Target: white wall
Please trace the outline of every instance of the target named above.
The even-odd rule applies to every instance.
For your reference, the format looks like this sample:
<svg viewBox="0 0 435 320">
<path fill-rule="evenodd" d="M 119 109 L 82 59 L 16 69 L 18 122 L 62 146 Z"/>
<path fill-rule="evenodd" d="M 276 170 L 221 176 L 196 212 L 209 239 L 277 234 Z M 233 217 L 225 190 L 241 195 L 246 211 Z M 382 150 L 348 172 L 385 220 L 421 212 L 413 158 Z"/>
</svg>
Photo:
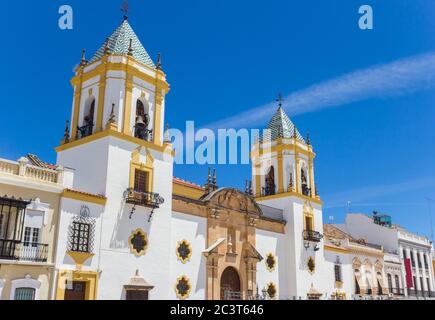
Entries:
<svg viewBox="0 0 435 320">
<path fill-rule="evenodd" d="M 175 291 L 176 279 L 183 275 L 188 277 L 192 288 L 189 297 L 186 299 L 193 300 L 201 300 L 206 299 L 206 259 L 202 252 L 206 249 L 207 225 L 207 219 L 205 218 L 181 213 L 177 212 L 173 212 L 171 222 L 171 238 L 169 262 L 171 266 L 170 281 L 170 286 L 169 299 L 177 299 Z M 192 254 L 190 260 L 184 263 L 179 260 L 176 253 L 178 242 L 186 239 L 190 244 L 192 248 Z"/>
</svg>

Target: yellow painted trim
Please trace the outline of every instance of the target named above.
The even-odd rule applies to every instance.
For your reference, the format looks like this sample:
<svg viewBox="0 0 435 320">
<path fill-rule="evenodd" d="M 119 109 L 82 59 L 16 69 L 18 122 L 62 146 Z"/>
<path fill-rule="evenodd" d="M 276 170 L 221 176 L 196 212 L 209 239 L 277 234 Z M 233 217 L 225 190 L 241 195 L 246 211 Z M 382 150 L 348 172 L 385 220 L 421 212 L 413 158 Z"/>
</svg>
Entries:
<svg viewBox="0 0 435 320">
<path fill-rule="evenodd" d="M 205 193 L 205 191 L 204 190 L 200 190 L 195 188 L 179 184 L 175 182 L 173 182 L 173 194 L 193 199 L 198 199 L 202 197 Z"/>
<path fill-rule="evenodd" d="M 124 116 L 123 129 L 123 133 L 127 135 L 131 135 L 132 134 L 130 126 L 131 124 L 131 119 L 132 97 L 133 81 L 131 76 L 127 75 L 127 78 L 125 86 L 124 108 Z"/>
<path fill-rule="evenodd" d="M 266 287 L 266 291 L 269 298 L 272 299 L 276 299 L 278 292 L 276 284 L 272 282 L 269 282 Z M 270 287 L 273 287 L 275 291 L 274 295 L 272 296 L 270 296 L 268 291 Z"/>
<path fill-rule="evenodd" d="M 77 130 L 78 122 L 81 100 L 82 89 L 83 79 L 83 72 L 82 68 L 79 72 L 78 79 L 74 86 L 74 106 L 72 123 L 71 132 L 71 139 L 74 139 L 76 135 Z"/>
<path fill-rule="evenodd" d="M 324 246 L 324 250 L 331 251 L 331 252 L 344 253 L 350 253 L 350 250 L 349 250 L 345 248 L 341 248 L 333 246 L 332 246 L 325 244 Z"/>
<path fill-rule="evenodd" d="M 279 153 L 285 151 L 293 151 L 297 153 L 303 154 L 314 159 L 316 155 L 311 149 L 306 150 L 292 143 L 288 143 L 282 144 L 278 141 L 277 144 L 272 146 L 268 146 L 261 149 L 257 149 L 252 151 L 251 154 L 251 158 L 255 158 L 259 156 L 270 155 L 268 154 L 275 153 Z"/>
<path fill-rule="evenodd" d="M 71 270 L 64 270 L 59 272 L 59 275 L 57 285 L 56 296 L 56 300 L 64 300 L 65 297 L 66 283 L 67 280 L 74 281 L 82 281 L 86 282 L 85 300 L 96 300 L 97 296 L 98 282 L 98 272 Z"/>
<path fill-rule="evenodd" d="M 279 150 L 277 159 L 278 165 L 278 193 L 283 193 L 284 191 L 284 186 L 283 182 L 284 178 L 283 161 L 283 152 Z"/>
<path fill-rule="evenodd" d="M 178 260 L 185 264 L 189 261 L 192 255 L 192 248 L 190 243 L 185 239 L 182 240 L 177 242 L 176 253 Z M 181 257 L 178 251 L 179 247 L 184 243 L 185 243 L 189 249 L 189 253 L 187 257 L 185 258 Z"/>
<path fill-rule="evenodd" d="M 273 272 L 276 268 L 276 259 L 274 255 L 271 252 L 266 255 L 265 263 L 266 267 L 266 268 L 269 272 Z M 273 265 L 273 267 L 269 267 L 269 264 L 268 266 L 267 261 L 269 257 L 272 257 L 274 262 Z"/>
<path fill-rule="evenodd" d="M 310 230 L 314 231 L 315 230 L 315 226 L 314 215 L 313 209 L 310 202 L 308 201 L 307 200 L 303 207 L 303 218 L 304 230 Z M 309 226 L 306 224 L 307 220 L 306 218 L 312 219 L 310 221 L 310 226 Z"/>
<path fill-rule="evenodd" d="M 154 182 L 154 171 L 153 164 L 154 160 L 151 154 L 145 149 L 146 154 L 145 155 L 146 159 L 144 163 L 140 161 L 140 150 L 142 150 L 142 146 L 133 151 L 131 156 L 130 171 L 129 184 L 130 188 L 134 188 L 135 170 L 139 170 L 147 172 L 149 180 L 148 183 L 148 192 L 153 192 Z"/>
<path fill-rule="evenodd" d="M 256 201 L 261 201 L 274 199 L 292 196 L 297 197 L 298 197 L 304 200 L 308 200 L 312 202 L 317 204 L 322 205 L 323 203 L 322 201 L 316 198 L 312 198 L 304 195 L 300 193 L 294 192 L 286 192 L 282 193 L 268 196 L 260 197 L 256 197 Z"/>
<path fill-rule="evenodd" d="M 148 248 L 149 244 L 148 236 L 147 235 L 142 229 L 138 228 L 132 232 L 128 239 L 128 243 L 130 248 L 130 252 L 134 254 L 137 258 L 138 257 L 145 255 Z M 136 234 L 139 233 L 143 235 L 146 243 L 144 249 L 140 252 L 139 253 L 136 251 L 131 243 L 131 241 L 135 234 Z"/>
<path fill-rule="evenodd" d="M 110 136 L 136 144 L 156 151 L 175 156 L 175 151 L 173 150 L 171 145 L 159 146 L 147 141 L 133 137 L 133 136 L 126 135 L 120 132 L 113 130 L 110 127 L 105 130 L 91 135 L 87 137 L 77 140 L 72 141 L 66 144 L 61 145 L 55 148 L 56 152 L 60 152 L 66 150 L 88 143 L 92 142 L 96 140 Z"/>
<path fill-rule="evenodd" d="M 132 61 L 136 62 L 133 57 L 128 57 L 129 63 L 127 64 L 119 62 L 120 63 L 107 62 L 107 65 L 101 64 L 99 65 L 92 70 L 83 73 L 82 82 L 87 81 L 100 75 L 105 70 L 108 72 L 115 71 L 119 71 L 126 72 L 131 77 L 135 77 L 145 82 L 154 86 L 156 85 L 156 80 L 159 87 L 164 90 L 166 95 L 169 91 L 169 85 L 166 81 L 163 76 L 158 77 L 154 77 L 150 75 L 143 72 L 137 68 L 131 63 Z M 71 79 L 71 84 L 74 85 L 80 82 L 80 73 Z"/>
<path fill-rule="evenodd" d="M 106 67 L 105 68 L 104 72 L 100 75 L 99 86 L 98 84 L 99 89 L 98 100 L 98 106 L 96 124 L 96 128 L 95 132 L 99 132 L 99 131 L 103 130 L 103 118 L 105 99 L 106 84 L 107 74 L 107 56 L 104 56 L 102 60 L 102 64 Z"/>
<path fill-rule="evenodd" d="M 66 189 L 62 192 L 61 197 L 67 198 L 79 201 L 87 202 L 97 204 L 103 206 L 106 204 L 106 198 L 95 195 L 87 194 L 79 192 L 72 190 Z"/>
<path fill-rule="evenodd" d="M 77 270 L 80 270 L 86 260 L 87 260 L 93 256 L 95 255 L 92 253 L 85 252 L 67 251 L 67 254 L 75 261 Z"/>
<path fill-rule="evenodd" d="M 183 275 L 179 277 L 178 277 L 175 284 L 175 292 L 177 297 L 182 300 L 187 299 L 191 291 L 191 286 L 190 281 L 188 277 L 184 275 Z M 179 281 L 183 279 L 186 280 L 187 283 L 189 288 L 185 295 L 181 295 L 178 291 L 177 286 Z"/>
</svg>

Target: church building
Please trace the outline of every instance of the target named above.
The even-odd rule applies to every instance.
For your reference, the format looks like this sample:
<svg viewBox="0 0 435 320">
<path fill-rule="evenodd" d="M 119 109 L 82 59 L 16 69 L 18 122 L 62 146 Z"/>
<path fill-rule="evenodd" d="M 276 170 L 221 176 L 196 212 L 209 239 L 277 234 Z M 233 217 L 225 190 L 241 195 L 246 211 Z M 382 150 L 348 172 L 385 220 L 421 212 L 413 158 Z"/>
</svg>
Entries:
<svg viewBox="0 0 435 320">
<path fill-rule="evenodd" d="M 374 272 L 368 283 L 374 294 L 388 295 L 384 271 L 383 251 L 358 242 L 338 229 L 328 226 L 328 239 L 323 236 L 322 202 L 317 191 L 314 169 L 315 154 L 309 138 L 304 139 L 279 103 L 267 126 L 268 131 L 253 147 L 251 152 L 252 182 L 244 191 L 218 185 L 216 172 L 209 170 L 206 184 L 201 186 L 173 176 L 174 152 L 164 128 L 165 113 L 177 112 L 164 102 L 170 88 L 159 57 L 154 63 L 129 23 L 126 17 L 89 61 L 84 54 L 71 81 L 73 89 L 71 117 L 66 126 L 64 136 L 57 149 L 56 165 L 50 165 L 31 155 L 22 158 L 17 162 L 0 159 L 0 299 L 115 300 L 180 299 L 350 299 L 359 283 L 361 292 L 368 294 L 368 289 L 354 269 Z"/>
</svg>

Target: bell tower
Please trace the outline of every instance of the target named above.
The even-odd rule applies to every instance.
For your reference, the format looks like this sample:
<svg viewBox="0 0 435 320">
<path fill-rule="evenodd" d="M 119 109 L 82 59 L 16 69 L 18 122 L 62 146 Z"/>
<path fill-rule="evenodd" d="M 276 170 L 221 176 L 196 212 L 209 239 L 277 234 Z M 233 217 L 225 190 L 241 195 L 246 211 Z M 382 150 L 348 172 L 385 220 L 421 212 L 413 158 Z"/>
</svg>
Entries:
<svg viewBox="0 0 435 320">
<path fill-rule="evenodd" d="M 171 154 L 172 150 L 170 145 L 164 141 L 164 130 L 165 96 L 169 90 L 169 86 L 166 80 L 166 76 L 162 69 L 160 54 L 155 65 L 129 23 L 126 15 L 123 21 L 88 61 L 83 50 L 80 64 L 75 69 L 75 74 L 71 81 L 74 93 L 71 116 L 71 121 L 67 123 L 64 136 L 60 146 L 56 148 L 59 161 L 76 169 L 74 186 L 87 192 L 104 192 L 104 186 L 100 184 L 91 187 L 88 182 L 83 182 L 86 178 L 88 167 L 93 167 L 83 159 L 83 146 L 106 137 L 113 137 L 160 152 Z M 94 159 L 99 156 L 95 155 L 96 149 L 92 149 L 88 155 L 94 154 Z M 80 178 L 82 171 L 84 176 Z"/>
<path fill-rule="evenodd" d="M 65 137 L 66 142 L 78 140 L 105 130 L 109 125 L 118 132 L 130 136 L 139 138 L 162 146 L 163 139 L 164 100 L 169 88 L 165 75 L 161 68 L 160 55 L 156 65 L 151 59 L 128 22 L 127 16 L 121 24 L 105 42 L 103 46 L 94 54 L 90 60 L 86 60 L 84 50 L 80 64 L 76 67 L 75 74 L 71 81 L 74 89 L 74 95 L 70 135 Z"/>
<path fill-rule="evenodd" d="M 272 196 L 277 197 L 287 194 L 291 194 L 308 200 L 312 199 L 319 200 L 314 178 L 314 162 L 315 154 L 311 145 L 309 136 L 305 140 L 295 126 L 283 109 L 281 103 L 281 99 L 279 99 L 279 107 L 269 122 L 263 136 L 258 143 L 254 145 L 251 155 L 251 159 L 253 164 L 254 192 L 255 197 L 260 198 Z"/>
<path fill-rule="evenodd" d="M 253 147 L 251 153 L 253 184 L 253 193 L 258 203 L 271 207 L 281 209 L 286 222 L 284 235 L 285 257 L 279 257 L 280 267 L 287 271 L 286 283 L 280 286 L 280 295 L 307 298 L 312 284 L 316 284 L 315 289 L 321 291 L 323 287 L 322 270 L 324 264 L 322 240 L 323 225 L 322 212 L 322 203 L 317 191 L 314 175 L 314 162 L 315 154 L 312 147 L 309 136 L 304 139 L 294 124 L 282 108 L 282 100 L 279 96 L 277 110 L 269 122 L 263 135 Z"/>
<path fill-rule="evenodd" d="M 149 285 L 151 299 L 161 299 L 168 297 L 172 289 L 169 282 L 170 265 L 162 261 L 170 261 L 171 249 L 170 235 L 171 231 L 173 161 L 173 150 L 171 144 L 164 139 L 165 96 L 169 89 L 159 56 L 155 64 L 125 17 L 121 23 L 88 61 L 84 53 L 71 81 L 74 90 L 70 126 L 66 128 L 63 140 L 57 148 L 57 164 L 73 171 L 67 192 L 74 194 L 73 200 L 62 199 L 62 224 L 59 235 L 68 235 L 70 216 L 76 214 L 81 205 L 90 207 L 90 215 L 95 221 L 95 248 L 87 262 L 87 269 L 97 273 L 99 278 L 98 299 L 116 299 L 125 294 L 125 287 L 138 269 Z M 62 240 L 58 250 L 59 261 L 67 261 L 60 268 L 72 269 L 68 257 L 64 258 L 65 251 Z M 88 199 L 100 199 L 99 207 L 95 207 Z M 122 273 L 112 266 L 122 266 Z"/>
</svg>

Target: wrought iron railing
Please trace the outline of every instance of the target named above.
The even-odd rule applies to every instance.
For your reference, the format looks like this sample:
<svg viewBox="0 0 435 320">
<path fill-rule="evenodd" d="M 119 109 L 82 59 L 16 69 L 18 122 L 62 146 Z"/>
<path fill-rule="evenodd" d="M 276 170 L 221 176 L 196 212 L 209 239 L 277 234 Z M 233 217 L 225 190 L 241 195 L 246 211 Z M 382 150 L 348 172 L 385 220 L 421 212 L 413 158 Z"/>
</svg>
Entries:
<svg viewBox="0 0 435 320">
<path fill-rule="evenodd" d="M 389 291 L 391 291 L 390 293 L 394 294 L 392 295 L 396 295 L 403 296 L 404 294 L 404 289 L 402 288 L 393 288 Z"/>
<path fill-rule="evenodd" d="M 307 188 L 309 187 L 305 184 L 302 184 L 302 194 L 306 196 L 311 196 L 311 188 Z"/>
<path fill-rule="evenodd" d="M 266 196 L 275 195 L 276 191 L 275 193 L 275 186 L 274 184 L 269 186 L 263 187 L 262 188 L 262 196 Z"/>
<path fill-rule="evenodd" d="M 91 135 L 93 130 L 93 123 L 89 123 L 82 126 L 78 126 L 77 129 L 76 138 L 78 139 L 86 137 Z"/>
<path fill-rule="evenodd" d="M 303 236 L 304 240 L 314 242 L 319 242 L 322 240 L 323 236 L 320 232 L 315 231 L 311 230 L 304 230 L 303 232 Z"/>
<path fill-rule="evenodd" d="M 414 289 L 410 289 L 408 288 L 407 290 L 408 296 L 421 297 L 435 297 L 435 292 L 431 291 L 418 290 Z"/>
<path fill-rule="evenodd" d="M 47 262 L 48 252 L 48 244 L 44 244 L 36 243 L 29 242 L 25 243 L 21 241 L 13 240 L 6 240 L 0 239 L 0 259 L 11 260 L 25 261 L 34 262 Z"/>
<path fill-rule="evenodd" d="M 125 201 L 130 204 L 154 208 L 159 208 L 164 202 L 164 198 L 159 195 L 158 193 L 148 192 L 142 192 L 136 191 L 132 188 L 128 188 L 125 192 L 124 195 Z"/>
<path fill-rule="evenodd" d="M 139 139 L 147 141 L 151 141 L 153 137 L 153 133 L 152 130 L 150 130 L 138 124 L 137 123 L 134 127 L 134 136 Z"/>
</svg>

